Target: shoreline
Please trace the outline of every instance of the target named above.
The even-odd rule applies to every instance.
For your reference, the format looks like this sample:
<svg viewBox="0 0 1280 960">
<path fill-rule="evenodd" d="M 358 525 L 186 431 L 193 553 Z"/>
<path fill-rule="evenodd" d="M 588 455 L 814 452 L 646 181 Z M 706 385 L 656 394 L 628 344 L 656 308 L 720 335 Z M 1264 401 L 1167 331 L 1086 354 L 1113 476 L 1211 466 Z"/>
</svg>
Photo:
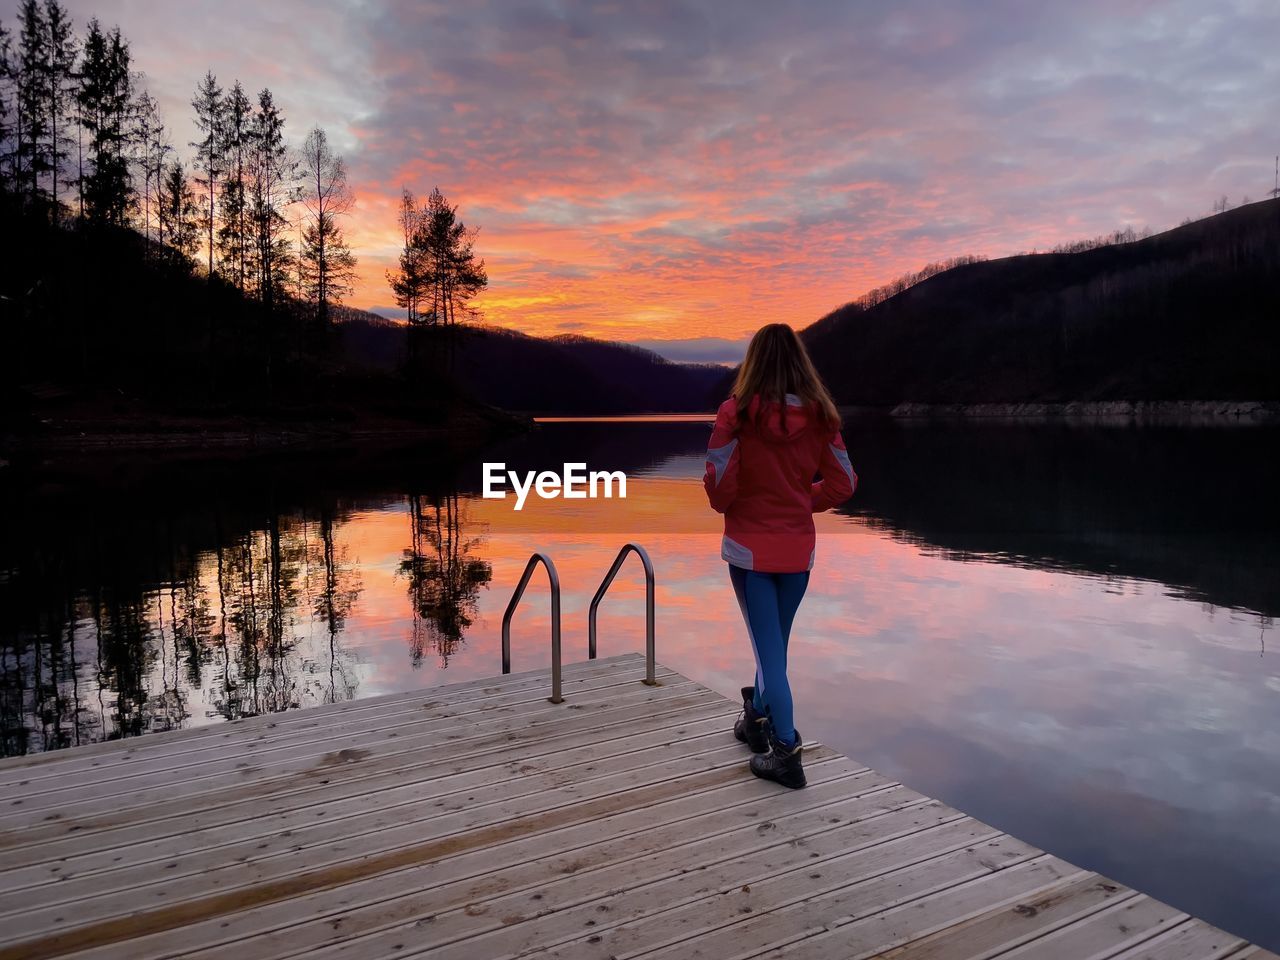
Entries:
<svg viewBox="0 0 1280 960">
<path fill-rule="evenodd" d="M 23 457 L 50 458 L 131 453 L 188 456 L 238 457 L 288 452 L 316 452 L 347 447 L 378 449 L 436 444 L 454 448 L 473 448 L 486 442 L 534 428 L 538 423 L 616 421 L 698 422 L 715 417 L 713 412 L 681 414 L 531 415 L 493 409 L 470 409 L 439 423 L 427 424 L 392 419 L 350 423 L 327 421 L 235 420 L 231 422 L 191 418 L 92 420 L 67 419 L 48 426 L 47 430 L 0 435 L 0 466 Z M 1113 425 L 1249 426 L 1280 423 L 1280 401 L 1098 401 L 1034 402 L 1000 403 L 940 403 L 904 402 L 892 407 L 842 405 L 839 412 L 851 419 L 884 419 L 900 422 L 958 421 L 1011 422 L 1086 422 Z"/>
<path fill-rule="evenodd" d="M 283 453 L 311 453 L 353 447 L 363 451 L 429 445 L 468 450 L 491 440 L 529 430 L 533 421 L 498 410 L 464 410 L 440 423 L 418 423 L 394 419 L 359 422 L 254 420 L 223 421 L 177 418 L 126 420 L 64 420 L 48 425 L 46 430 L 0 435 L 0 463 L 31 458 L 105 457 L 113 454 L 227 458 L 250 457 Z"/>
<path fill-rule="evenodd" d="M 907 420 L 954 419 L 1095 421 L 1151 424 L 1218 425 L 1280 423 L 1280 401 L 1224 401 L 1095 401 L 980 403 L 963 404 L 905 402 L 886 410 L 880 407 L 880 413 L 894 419 Z M 854 416 L 869 413 L 871 408 L 841 408 Z"/>
</svg>

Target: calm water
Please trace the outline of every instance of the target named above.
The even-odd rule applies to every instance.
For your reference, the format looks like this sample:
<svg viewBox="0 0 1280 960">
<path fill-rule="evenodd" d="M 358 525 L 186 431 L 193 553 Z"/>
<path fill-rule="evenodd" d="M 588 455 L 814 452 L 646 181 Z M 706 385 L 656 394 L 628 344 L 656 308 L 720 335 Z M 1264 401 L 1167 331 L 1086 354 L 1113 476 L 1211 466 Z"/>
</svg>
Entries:
<svg viewBox="0 0 1280 960">
<path fill-rule="evenodd" d="M 1272 620 L 1280 608 L 1280 485 L 1275 430 L 853 425 L 845 432 L 863 487 L 845 511 L 819 516 L 818 564 L 795 626 L 791 673 L 801 731 L 995 825 L 1275 948 L 1280 929 L 1280 658 Z M 563 581 L 566 660 L 585 658 L 587 604 L 619 545 L 632 537 L 647 545 L 658 570 L 658 659 L 729 696 L 752 677 L 752 659 L 718 552 L 718 518 L 707 510 L 700 484 L 706 423 L 556 423 L 464 463 L 412 456 L 343 456 L 246 464 L 95 465 L 73 474 L 8 468 L 0 476 L 5 518 L 0 548 L 0 744 L 13 755 L 496 674 L 502 609 L 531 549 L 551 551 Z M 523 512 L 478 497 L 483 458 L 524 470 L 581 460 L 631 475 L 627 501 L 530 501 Z M 643 601 L 638 568 L 627 566 L 601 610 L 601 654 L 643 649 Z M 536 580 L 516 618 L 512 663 L 518 671 L 548 664 L 545 581 Z"/>
</svg>

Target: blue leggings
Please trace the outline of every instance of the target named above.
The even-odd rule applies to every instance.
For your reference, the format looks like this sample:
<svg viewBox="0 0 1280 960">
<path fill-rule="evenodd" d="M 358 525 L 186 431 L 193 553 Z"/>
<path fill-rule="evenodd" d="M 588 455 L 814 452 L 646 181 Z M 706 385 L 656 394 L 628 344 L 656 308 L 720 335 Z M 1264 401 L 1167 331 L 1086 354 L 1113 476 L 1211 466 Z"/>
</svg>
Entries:
<svg viewBox="0 0 1280 960">
<path fill-rule="evenodd" d="M 809 572 L 793 573 L 765 573 L 746 570 L 730 565 L 730 576 L 747 628 L 756 662 L 754 705 L 756 711 L 769 714 L 776 737 L 785 744 L 794 744 L 793 703 L 786 671 L 787 646 L 793 620 L 809 580 Z"/>
</svg>

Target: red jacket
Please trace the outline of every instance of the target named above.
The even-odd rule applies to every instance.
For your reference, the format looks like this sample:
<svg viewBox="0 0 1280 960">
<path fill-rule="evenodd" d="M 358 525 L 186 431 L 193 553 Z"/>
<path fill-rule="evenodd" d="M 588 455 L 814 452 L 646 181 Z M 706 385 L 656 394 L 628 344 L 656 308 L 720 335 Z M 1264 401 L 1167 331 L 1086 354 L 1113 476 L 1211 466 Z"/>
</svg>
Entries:
<svg viewBox="0 0 1280 960">
<path fill-rule="evenodd" d="M 851 497 L 857 482 L 840 432 L 822 427 L 814 410 L 801 404 L 800 398 L 788 394 L 784 427 L 780 404 L 767 402 L 757 427 L 754 419 L 760 400 L 755 397 L 740 420 L 736 401 L 732 397 L 720 406 L 707 453 L 704 483 L 711 506 L 726 517 L 721 557 L 733 566 L 764 572 L 789 573 L 811 569 L 814 561 L 815 529 L 811 514 L 840 504 Z"/>
</svg>

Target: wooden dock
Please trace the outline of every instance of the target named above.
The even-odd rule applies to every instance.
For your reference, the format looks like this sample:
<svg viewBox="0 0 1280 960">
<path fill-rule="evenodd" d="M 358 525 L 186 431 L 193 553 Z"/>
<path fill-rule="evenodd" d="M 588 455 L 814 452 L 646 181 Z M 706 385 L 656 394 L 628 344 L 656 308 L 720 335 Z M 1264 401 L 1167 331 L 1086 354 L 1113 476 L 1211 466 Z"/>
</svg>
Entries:
<svg viewBox="0 0 1280 960">
<path fill-rule="evenodd" d="M 521 956 L 603 958 L 983 958 L 1258 960 L 1275 956 L 1117 883 L 1049 855 L 818 745 L 805 751 L 809 788 L 792 792 L 750 776 L 746 750 L 730 733 L 739 706 L 673 671 L 658 668 L 659 686 L 642 685 L 643 657 L 628 655 L 566 667 L 563 704 L 550 704 L 548 671 L 519 674 L 0 762 L 0 959 L 77 958 L 496 958 Z"/>
</svg>

